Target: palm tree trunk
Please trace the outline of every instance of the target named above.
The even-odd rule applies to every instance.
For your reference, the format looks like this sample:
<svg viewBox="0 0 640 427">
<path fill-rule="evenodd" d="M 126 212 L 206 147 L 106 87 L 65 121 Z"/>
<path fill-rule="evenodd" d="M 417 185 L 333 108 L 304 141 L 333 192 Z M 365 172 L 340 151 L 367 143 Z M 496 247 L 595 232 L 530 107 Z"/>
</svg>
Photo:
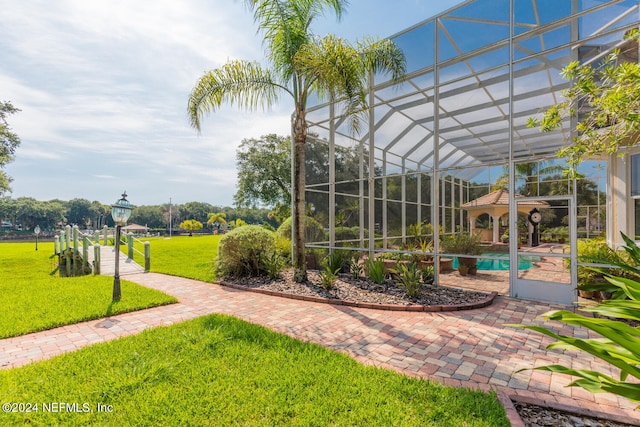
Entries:
<svg viewBox="0 0 640 427">
<path fill-rule="evenodd" d="M 297 282 L 302 282 L 307 280 L 305 249 L 305 146 L 307 134 L 306 112 L 303 105 L 297 104 L 292 122 L 293 155 L 293 211 L 292 213 L 294 222 L 293 233 L 294 250 L 293 255 L 294 277 Z"/>
</svg>

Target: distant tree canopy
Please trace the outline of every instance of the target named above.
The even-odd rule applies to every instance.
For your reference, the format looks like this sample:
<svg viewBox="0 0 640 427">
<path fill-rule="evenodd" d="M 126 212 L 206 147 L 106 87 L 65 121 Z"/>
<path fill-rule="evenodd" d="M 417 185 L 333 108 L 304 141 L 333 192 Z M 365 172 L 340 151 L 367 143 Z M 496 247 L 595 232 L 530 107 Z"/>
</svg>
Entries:
<svg viewBox="0 0 640 427">
<path fill-rule="evenodd" d="M 12 179 L 2 169 L 9 163 L 14 160 L 15 149 L 20 145 L 20 138 L 12 131 L 8 124 L 7 117 L 20 111 L 7 101 L 0 101 L 0 196 L 11 190 L 10 185 Z"/>
<path fill-rule="evenodd" d="M 113 226 L 113 221 L 110 214 L 111 206 L 95 201 L 91 202 L 79 198 L 68 201 L 57 200 L 41 201 L 28 197 L 13 198 L 6 196 L 0 198 L 0 220 L 10 222 L 14 229 L 32 230 L 35 225 L 39 225 L 41 229 L 50 231 L 58 229 L 66 225 L 77 225 L 83 229 L 100 229 L 103 225 Z M 181 222 L 192 219 L 201 223 L 205 224 L 213 213 L 220 216 L 228 222 L 241 218 L 250 224 L 261 224 L 268 223 L 277 228 L 280 222 L 269 219 L 269 210 L 265 209 L 222 207 L 200 202 L 189 202 L 181 205 L 172 205 L 171 211 L 173 219 L 172 226 L 177 228 Z M 169 206 L 168 205 L 147 205 L 135 206 L 128 222 L 144 225 L 151 229 L 163 229 L 168 230 L 169 225 L 168 218 Z"/>
</svg>

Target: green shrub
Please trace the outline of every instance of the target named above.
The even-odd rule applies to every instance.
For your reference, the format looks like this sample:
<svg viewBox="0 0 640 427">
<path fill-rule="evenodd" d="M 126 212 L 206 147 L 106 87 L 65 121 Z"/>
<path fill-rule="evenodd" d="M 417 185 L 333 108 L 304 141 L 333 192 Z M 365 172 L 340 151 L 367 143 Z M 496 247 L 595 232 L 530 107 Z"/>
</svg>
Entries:
<svg viewBox="0 0 640 427">
<path fill-rule="evenodd" d="M 355 226 L 353 227 L 335 227 L 335 234 L 336 240 L 360 240 L 360 226 Z M 364 235 L 365 239 L 368 238 L 368 229 L 364 229 Z"/>
<path fill-rule="evenodd" d="M 268 230 L 268 231 L 275 232 L 276 230 L 274 226 L 267 222 L 263 222 L 262 227 Z"/>
<path fill-rule="evenodd" d="M 577 245 L 578 257 L 579 261 L 592 262 L 595 260 L 606 261 L 606 264 L 616 263 L 621 261 L 620 257 L 609 247 L 604 239 L 598 238 L 596 239 L 584 239 L 578 240 Z M 602 273 L 591 268 L 587 267 L 579 266 L 577 270 L 578 278 L 578 285 L 582 286 L 594 283 L 603 282 L 604 278 Z M 610 274 L 619 275 L 624 275 L 623 270 L 609 271 Z M 565 259 L 565 266 L 569 269 L 569 260 Z"/>
<path fill-rule="evenodd" d="M 264 264 L 264 260 L 274 252 L 275 248 L 275 238 L 273 233 L 257 225 L 245 225 L 247 226 L 238 227 L 223 236 L 220 240 L 218 250 L 218 270 L 221 275 L 226 276 L 253 276 L 265 273 Z"/>
<path fill-rule="evenodd" d="M 445 235 L 441 237 L 441 245 L 442 249 L 445 253 L 454 254 L 481 255 L 482 251 L 481 242 L 481 237 L 479 233 L 472 234 L 463 232 L 459 232 L 452 235 Z"/>
<path fill-rule="evenodd" d="M 305 239 L 307 243 L 312 242 L 318 242 L 326 240 L 324 230 L 322 226 L 318 221 L 311 217 L 307 216 L 305 219 Z M 281 224 L 277 231 L 280 236 L 290 239 L 292 234 L 292 220 L 290 216 Z"/>
<path fill-rule="evenodd" d="M 292 245 L 290 238 L 283 237 L 276 233 L 275 236 L 275 245 L 276 251 L 286 262 L 288 265 L 291 261 Z"/>
</svg>

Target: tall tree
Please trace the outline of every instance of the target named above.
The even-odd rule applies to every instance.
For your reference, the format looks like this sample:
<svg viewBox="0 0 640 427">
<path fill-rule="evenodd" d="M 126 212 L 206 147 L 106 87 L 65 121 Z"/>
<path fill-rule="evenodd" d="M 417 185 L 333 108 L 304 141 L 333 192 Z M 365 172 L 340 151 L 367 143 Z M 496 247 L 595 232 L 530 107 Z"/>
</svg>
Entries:
<svg viewBox="0 0 640 427">
<path fill-rule="evenodd" d="M 66 216 L 69 223 L 77 225 L 81 227 L 85 227 L 91 224 L 94 219 L 100 215 L 95 205 L 85 199 L 76 198 L 67 203 L 67 212 Z"/>
<path fill-rule="evenodd" d="M 312 22 L 327 9 L 331 9 L 339 19 L 348 2 L 344 0 L 245 0 L 264 36 L 264 45 L 271 68 L 264 68 L 259 63 L 241 60 L 231 60 L 220 68 L 209 71 L 202 76 L 190 94 L 188 105 L 188 112 L 191 125 L 199 131 L 203 114 L 216 110 L 226 103 L 250 110 L 269 107 L 275 104 L 283 94 L 290 96 L 294 104 L 291 126 L 293 143 L 293 226 L 295 280 L 300 281 L 306 280 L 304 227 L 305 207 L 305 148 L 308 127 L 306 112 L 308 98 L 313 92 L 321 99 L 340 101 L 353 132 L 359 131 L 363 114 L 367 110 L 366 81 L 371 72 L 390 72 L 393 79 L 398 80 L 405 74 L 405 58 L 401 50 L 392 41 L 368 38 L 353 45 L 333 35 L 318 37 L 311 30 Z"/>
<path fill-rule="evenodd" d="M 219 232 L 222 226 L 227 224 L 226 218 L 226 214 L 222 212 L 217 212 L 219 213 L 209 213 L 207 222 L 206 222 L 208 225 L 213 224 L 213 227 Z"/>
<path fill-rule="evenodd" d="M 191 220 L 186 220 L 182 222 L 179 224 L 179 228 L 189 231 L 189 236 L 192 236 L 193 232 L 193 231 L 197 231 L 203 228 L 203 224 L 200 222 L 194 219 L 189 219 Z"/>
<path fill-rule="evenodd" d="M 150 228 L 163 228 L 165 225 L 165 220 L 163 216 L 163 207 L 158 205 L 154 206 L 138 206 L 133 209 L 129 222 L 137 224 L 144 225 Z"/>
<path fill-rule="evenodd" d="M 291 202 L 291 141 L 290 137 L 279 136 L 275 134 L 269 134 L 256 139 L 252 138 L 243 140 L 236 153 L 236 157 L 238 172 L 238 190 L 234 197 L 236 204 L 240 207 L 254 206 L 259 203 L 270 206 L 289 206 Z"/>
<path fill-rule="evenodd" d="M 17 134 L 11 131 L 7 121 L 8 116 L 20 111 L 7 101 L 0 101 L 0 168 L 4 168 L 7 163 L 13 161 L 15 150 L 20 144 L 20 139 Z M 12 180 L 3 170 L 0 170 L 0 196 L 9 191 L 11 191 L 10 184 Z"/>
<path fill-rule="evenodd" d="M 524 180 L 524 186 L 515 189 L 518 193 L 528 197 L 541 195 L 545 194 L 540 192 L 540 176 L 544 177 L 553 174 L 558 173 L 562 171 L 562 166 L 546 161 L 538 161 L 534 162 L 520 163 L 515 164 L 515 175 L 516 179 Z M 507 189 L 509 181 L 509 165 L 503 166 L 503 174 L 498 177 L 495 183 L 492 187 L 493 190 L 500 189 Z"/>
<path fill-rule="evenodd" d="M 211 204 L 202 202 L 188 202 L 179 206 L 181 220 L 194 219 L 203 223 L 207 221 L 208 217 L 208 213 L 214 210 L 214 208 Z"/>
</svg>

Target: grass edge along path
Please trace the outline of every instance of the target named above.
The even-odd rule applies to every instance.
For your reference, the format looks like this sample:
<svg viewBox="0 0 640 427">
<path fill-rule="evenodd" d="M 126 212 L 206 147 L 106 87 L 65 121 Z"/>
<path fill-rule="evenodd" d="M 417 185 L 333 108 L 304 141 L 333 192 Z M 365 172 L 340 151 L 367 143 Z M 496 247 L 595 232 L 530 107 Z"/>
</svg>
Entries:
<svg viewBox="0 0 640 427">
<path fill-rule="evenodd" d="M 162 237 L 143 238 L 139 240 L 150 242 L 150 271 L 152 272 L 188 278 L 211 283 L 215 282 L 215 262 L 217 258 L 219 241 L 222 236 L 218 235 L 196 235 L 190 236 L 174 236 L 170 238 Z M 133 259 L 140 265 L 144 265 L 144 257 L 136 252 Z M 123 251 L 127 251 L 125 245 Z"/>
<path fill-rule="evenodd" d="M 387 370 L 363 365 L 348 356 L 314 344 L 306 343 L 232 317 L 223 315 L 209 315 L 175 325 L 147 330 L 140 334 L 92 346 L 47 360 L 7 371 L 0 371 L 0 401 L 39 405 L 38 411 L 26 413 L 0 413 L 0 424 L 68 425 L 301 425 L 488 426 L 493 427 L 510 425 L 496 395 L 468 389 L 447 387 L 435 382 L 410 377 Z M 79 411 L 43 411 L 43 405 L 52 402 L 62 402 Z M 100 413 L 98 408 L 110 408 Z"/>
<path fill-rule="evenodd" d="M 79 277 L 61 278 L 55 270 L 57 259 L 53 254 L 53 242 L 41 242 L 36 252 L 32 243 L 0 243 L 0 293 L 3 297 L 2 310 L 0 310 L 0 339 L 12 337 L 105 317 L 178 302 L 175 298 L 161 292 L 121 279 L 122 297 L 120 302 L 112 303 L 113 277 L 88 275 Z"/>
</svg>

